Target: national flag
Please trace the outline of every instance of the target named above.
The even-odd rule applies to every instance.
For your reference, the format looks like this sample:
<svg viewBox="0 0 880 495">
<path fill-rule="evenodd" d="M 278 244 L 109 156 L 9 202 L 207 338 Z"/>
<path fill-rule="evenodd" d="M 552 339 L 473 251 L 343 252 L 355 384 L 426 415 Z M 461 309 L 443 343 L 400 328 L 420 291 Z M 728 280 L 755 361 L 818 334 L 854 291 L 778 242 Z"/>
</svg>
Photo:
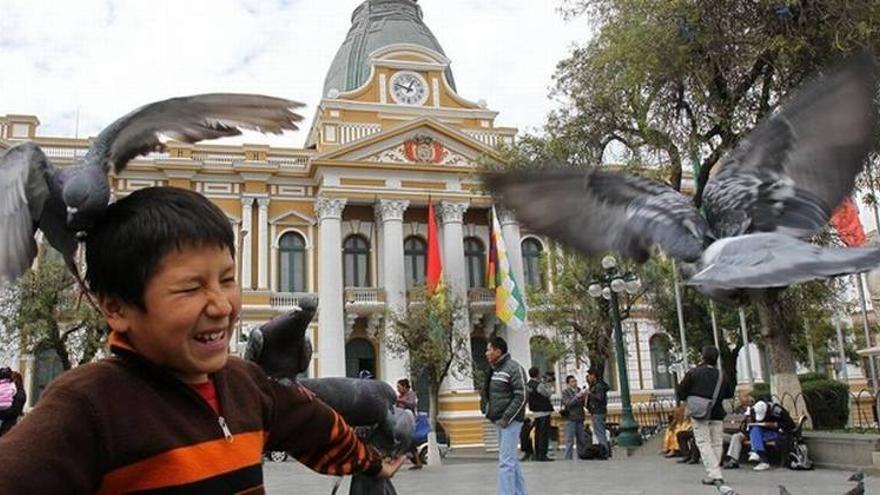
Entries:
<svg viewBox="0 0 880 495">
<path fill-rule="evenodd" d="M 849 247 L 857 247 L 866 244 L 866 236 L 859 219 L 857 207 L 851 197 L 847 197 L 838 207 L 832 215 L 831 222 L 842 242 Z"/>
<path fill-rule="evenodd" d="M 428 209 L 427 264 L 426 285 L 428 294 L 433 294 L 442 282 L 442 260 L 441 262 L 436 222 L 433 206 L 429 201 Z"/>
<path fill-rule="evenodd" d="M 522 293 L 518 287 L 512 272 L 496 212 L 493 206 L 492 213 L 492 242 L 496 255 L 496 260 L 494 264 L 495 278 L 496 314 L 499 319 L 511 328 L 524 328 L 527 312 Z"/>
<path fill-rule="evenodd" d="M 487 287 L 494 290 L 497 285 L 497 278 L 498 272 L 497 268 L 498 264 L 498 260 L 495 237 L 495 232 L 493 228 L 489 233 L 490 239 L 489 245 L 488 262 L 486 268 L 486 279 Z"/>
</svg>

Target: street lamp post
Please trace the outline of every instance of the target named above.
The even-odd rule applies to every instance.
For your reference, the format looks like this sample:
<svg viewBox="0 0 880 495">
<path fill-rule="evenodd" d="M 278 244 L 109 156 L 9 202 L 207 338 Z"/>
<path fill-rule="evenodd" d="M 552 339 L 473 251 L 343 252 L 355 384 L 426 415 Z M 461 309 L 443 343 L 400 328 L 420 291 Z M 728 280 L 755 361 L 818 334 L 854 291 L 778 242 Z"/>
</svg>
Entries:
<svg viewBox="0 0 880 495">
<path fill-rule="evenodd" d="M 635 447 L 642 444 L 639 432 L 639 427 L 632 413 L 632 409 L 622 329 L 618 303 L 617 294 L 625 291 L 631 294 L 638 292 L 641 282 L 635 274 L 619 272 L 616 258 L 610 255 L 603 258 L 601 264 L 606 273 L 597 280 L 590 284 L 587 292 L 594 297 L 602 297 L 609 301 L 609 314 L 614 334 L 619 379 L 622 410 L 622 418 L 617 439 L 620 446 L 627 447 Z"/>
</svg>

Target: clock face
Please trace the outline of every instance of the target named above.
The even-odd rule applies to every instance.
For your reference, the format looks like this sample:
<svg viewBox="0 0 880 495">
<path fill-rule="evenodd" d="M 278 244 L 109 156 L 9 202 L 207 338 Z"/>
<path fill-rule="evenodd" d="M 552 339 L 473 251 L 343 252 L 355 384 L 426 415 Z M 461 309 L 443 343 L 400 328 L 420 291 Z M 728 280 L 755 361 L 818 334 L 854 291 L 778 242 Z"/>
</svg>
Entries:
<svg viewBox="0 0 880 495">
<path fill-rule="evenodd" d="M 424 104 L 427 100 L 428 96 L 427 84 L 424 78 L 420 74 L 409 71 L 400 71 L 391 76 L 389 82 L 392 99 L 399 104 L 419 106 Z"/>
</svg>

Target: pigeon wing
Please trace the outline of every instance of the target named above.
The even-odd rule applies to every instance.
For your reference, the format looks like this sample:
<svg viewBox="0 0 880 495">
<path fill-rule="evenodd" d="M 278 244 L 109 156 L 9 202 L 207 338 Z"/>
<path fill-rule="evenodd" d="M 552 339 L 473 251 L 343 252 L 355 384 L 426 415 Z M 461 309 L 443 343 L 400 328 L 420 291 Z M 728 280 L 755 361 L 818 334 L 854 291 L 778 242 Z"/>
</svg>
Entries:
<svg viewBox="0 0 880 495">
<path fill-rule="evenodd" d="M 280 98 L 249 94 L 230 94 L 216 93 L 168 99 L 146 105 L 122 117 L 103 130 L 97 137 L 85 159 L 87 163 L 100 165 L 108 172 L 111 167 L 117 172 L 121 171 L 132 158 L 151 152 L 164 150 L 164 141 L 171 139 L 187 143 L 238 135 L 245 129 L 277 134 L 285 130 L 296 130 L 303 117 L 292 110 L 304 106 L 300 103 Z"/>
<path fill-rule="evenodd" d="M 37 253 L 37 249 L 34 234 L 44 207 L 50 196 L 50 191 L 47 178 L 51 176 L 54 169 L 40 148 L 32 143 L 24 143 L 5 151 L 0 157 L 0 234 L 0 282 L 16 280 L 30 268 Z"/>
<path fill-rule="evenodd" d="M 707 249 L 705 268 L 689 279 L 686 284 L 700 287 L 730 289 L 784 287 L 804 281 L 866 271 L 880 265 L 880 247 L 850 248 L 823 248 L 784 234 L 776 233 L 760 233 L 719 240 Z"/>
<path fill-rule="evenodd" d="M 783 232 L 802 237 L 810 236 L 826 224 L 832 212 L 853 189 L 855 180 L 873 143 L 877 120 L 874 98 L 878 80 L 877 64 L 871 54 L 862 54 L 804 86 L 779 112 L 760 125 L 723 159 L 719 172 L 707 185 L 704 197 L 710 219 L 712 210 L 721 214 L 738 210 L 748 212 L 754 230 L 767 231 L 778 229 Z"/>
<path fill-rule="evenodd" d="M 670 255 L 685 262 L 699 259 L 703 246 L 703 237 L 707 229 L 705 222 L 688 198 L 662 183 L 633 175 L 595 170 L 587 173 L 570 168 L 549 168 L 541 170 L 508 172 L 487 177 L 485 183 L 503 205 L 515 210 L 517 219 L 532 230 L 549 236 L 577 250 L 590 254 L 613 251 L 638 261 L 646 261 L 655 245 Z"/>
</svg>

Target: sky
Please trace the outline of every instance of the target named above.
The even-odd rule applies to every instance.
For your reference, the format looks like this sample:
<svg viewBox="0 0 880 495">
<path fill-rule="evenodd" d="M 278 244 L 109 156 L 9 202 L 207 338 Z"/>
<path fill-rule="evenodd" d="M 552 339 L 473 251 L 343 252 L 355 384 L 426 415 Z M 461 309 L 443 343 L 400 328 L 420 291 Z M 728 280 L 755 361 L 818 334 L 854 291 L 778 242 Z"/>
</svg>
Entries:
<svg viewBox="0 0 880 495">
<path fill-rule="evenodd" d="M 43 0 L 0 0 L 0 114 L 36 114 L 41 121 L 40 136 L 94 136 L 107 124 L 142 104 L 171 97 L 209 92 L 254 92 L 296 100 L 308 104 L 303 113 L 309 126 L 320 98 L 326 71 L 349 29 L 351 13 L 362 0 L 78 0 L 72 3 Z M 549 95 L 556 63 L 567 56 L 574 43 L 584 43 L 590 34 L 588 19 L 564 20 L 558 10 L 562 0 L 420 0 L 426 22 L 450 58 L 459 94 L 470 101 L 486 100 L 489 108 L 500 112 L 496 125 L 519 127 L 521 131 L 540 128 L 553 105 Z M 306 131 L 274 138 L 248 134 L 246 142 L 301 147 Z"/>
</svg>

